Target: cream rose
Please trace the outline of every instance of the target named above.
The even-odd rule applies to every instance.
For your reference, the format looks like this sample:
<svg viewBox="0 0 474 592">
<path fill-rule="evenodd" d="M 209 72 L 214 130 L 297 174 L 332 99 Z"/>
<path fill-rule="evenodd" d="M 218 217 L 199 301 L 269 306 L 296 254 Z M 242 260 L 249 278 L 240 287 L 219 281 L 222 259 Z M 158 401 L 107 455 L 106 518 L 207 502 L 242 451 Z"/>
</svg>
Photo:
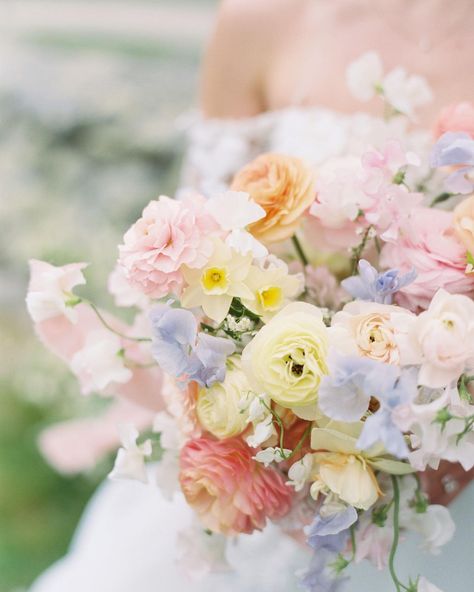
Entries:
<svg viewBox="0 0 474 592">
<path fill-rule="evenodd" d="M 228 359 L 228 367 L 224 381 L 220 383 L 216 383 L 210 387 L 200 389 L 198 394 L 196 410 L 199 421 L 203 428 L 219 439 L 223 439 L 235 436 L 243 432 L 247 426 L 248 414 L 240 409 L 239 402 L 251 390 L 246 376 L 242 370 L 240 360 L 236 355 Z"/>
<path fill-rule="evenodd" d="M 322 313 L 318 308 L 306 303 L 292 303 L 287 306 L 262 328 L 244 350 L 242 356 L 242 367 L 249 377 L 251 385 L 257 393 L 264 392 L 274 401 L 285 408 L 300 408 L 316 403 L 321 378 L 328 372 L 326 361 L 328 346 L 328 333 L 322 319 Z"/>
<path fill-rule="evenodd" d="M 249 230 L 257 238 L 265 242 L 275 242 L 284 240 L 292 236 L 298 228 L 302 214 L 309 208 L 315 198 L 315 182 L 313 172 L 300 159 L 273 153 L 268 153 L 260 156 L 240 170 L 233 179 L 231 189 L 237 191 L 244 191 L 249 193 L 255 202 L 261 206 L 266 212 L 265 217 L 249 226 Z"/>
<path fill-rule="evenodd" d="M 330 330 L 329 328 L 330 343 L 339 351 L 345 352 L 349 355 L 358 355 L 370 358 L 384 363 L 399 364 L 400 360 L 400 353 L 397 340 L 397 329 L 391 315 L 401 315 L 404 311 L 398 307 L 370 302 L 355 301 L 348 304 L 334 316 Z M 409 312 L 405 314 L 412 316 Z"/>
<path fill-rule="evenodd" d="M 461 202 L 454 210 L 453 223 L 455 233 L 460 242 L 464 245 L 467 250 L 474 254 L 474 195 L 472 195 Z"/>
</svg>

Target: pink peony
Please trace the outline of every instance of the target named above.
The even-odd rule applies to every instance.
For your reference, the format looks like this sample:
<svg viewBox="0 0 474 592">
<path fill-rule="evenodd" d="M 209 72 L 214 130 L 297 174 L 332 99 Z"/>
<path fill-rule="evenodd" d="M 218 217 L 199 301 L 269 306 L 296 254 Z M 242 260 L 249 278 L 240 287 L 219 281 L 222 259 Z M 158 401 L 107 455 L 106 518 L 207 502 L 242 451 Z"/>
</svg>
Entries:
<svg viewBox="0 0 474 592">
<path fill-rule="evenodd" d="M 407 229 L 407 233 L 396 242 L 385 245 L 381 257 L 381 266 L 388 268 L 395 268 L 403 272 L 407 272 L 414 267 L 418 274 L 415 280 L 397 294 L 397 303 L 413 311 L 427 309 L 433 296 L 440 287 L 452 293 L 474 296 L 474 279 L 465 273 L 466 263 L 466 250 L 457 240 L 452 227 L 453 217 L 452 213 L 434 209 L 421 207 L 413 210 Z"/>
<path fill-rule="evenodd" d="M 216 223 L 203 207 L 204 198 L 198 195 L 193 195 L 182 201 L 177 201 L 164 196 L 149 203 L 143 211 L 142 216 L 124 235 L 124 244 L 119 247 L 119 263 L 123 268 L 128 281 L 142 292 L 151 297 L 160 298 L 172 293 L 180 295 L 184 281 L 180 268 L 183 264 L 192 268 L 201 267 L 212 253 L 213 245 L 209 238 L 209 232 L 217 228 Z"/>
<path fill-rule="evenodd" d="M 213 531 L 225 534 L 252 533 L 255 529 L 260 530 L 265 526 L 267 518 L 274 519 L 282 517 L 290 510 L 292 494 L 280 474 L 273 469 L 266 468 L 252 459 L 253 451 L 239 438 L 215 440 L 210 437 L 202 437 L 188 442 L 182 450 L 180 460 L 181 469 L 180 478 L 181 487 L 188 503 L 195 509 L 205 526 Z"/>
<path fill-rule="evenodd" d="M 447 132 L 467 132 L 470 136 L 474 138 L 474 103 L 467 101 L 463 102 L 451 104 L 444 108 L 440 113 L 434 127 L 434 134 L 436 138 L 438 138 Z"/>
</svg>

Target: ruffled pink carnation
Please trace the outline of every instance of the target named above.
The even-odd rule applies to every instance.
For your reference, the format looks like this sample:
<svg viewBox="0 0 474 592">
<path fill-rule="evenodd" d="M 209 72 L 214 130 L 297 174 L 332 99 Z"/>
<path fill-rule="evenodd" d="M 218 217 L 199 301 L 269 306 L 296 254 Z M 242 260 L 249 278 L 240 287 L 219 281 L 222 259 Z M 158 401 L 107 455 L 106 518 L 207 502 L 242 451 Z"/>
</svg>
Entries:
<svg viewBox="0 0 474 592">
<path fill-rule="evenodd" d="M 181 469 L 180 478 L 181 487 L 187 501 L 197 512 L 205 526 L 214 532 L 226 534 L 251 533 L 255 530 L 260 530 L 265 526 L 267 518 L 274 519 L 282 517 L 290 510 L 292 494 L 281 475 L 273 469 L 264 467 L 252 459 L 254 452 L 239 438 L 215 440 L 210 437 L 202 437 L 188 442 L 182 450 L 180 460 Z"/>
<path fill-rule="evenodd" d="M 421 207 L 413 210 L 406 233 L 395 243 L 386 244 L 381 254 L 381 266 L 388 268 L 395 268 L 406 273 L 414 267 L 417 271 L 417 276 L 415 280 L 399 292 L 396 297 L 398 303 L 414 311 L 428 308 L 430 301 L 439 288 L 445 288 L 449 293 L 464 294 L 470 296 L 474 296 L 474 278 L 465 274 L 466 262 L 466 249 L 457 239 L 453 230 L 453 214 L 445 211 Z"/>
<path fill-rule="evenodd" d="M 455 132 L 466 132 L 474 138 L 474 103 L 465 100 L 464 102 L 456 103 L 449 105 L 442 110 L 439 115 L 434 127 L 434 134 L 436 138 L 438 138 L 448 131 Z"/>
<path fill-rule="evenodd" d="M 182 201 L 173 200 L 165 196 L 150 202 L 143 211 L 142 216 L 124 235 L 124 244 L 119 247 L 119 264 L 124 268 L 126 276 L 131 284 L 150 297 L 159 298 L 172 293 L 179 295 L 184 282 L 180 266 L 202 267 L 212 253 L 212 243 L 209 239 L 209 233 L 217 228 L 216 223 L 203 207 L 204 197 L 195 194 Z"/>
</svg>

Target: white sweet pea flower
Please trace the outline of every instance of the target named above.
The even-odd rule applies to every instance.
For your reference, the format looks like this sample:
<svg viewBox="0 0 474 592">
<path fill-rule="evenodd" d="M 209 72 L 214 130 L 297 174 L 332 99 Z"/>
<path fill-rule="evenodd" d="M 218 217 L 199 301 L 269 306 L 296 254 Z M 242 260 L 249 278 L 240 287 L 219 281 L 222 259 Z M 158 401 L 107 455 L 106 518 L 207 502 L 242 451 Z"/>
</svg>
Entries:
<svg viewBox="0 0 474 592">
<path fill-rule="evenodd" d="M 159 433 L 160 433 L 160 445 L 166 450 L 179 450 L 182 445 L 182 435 L 177 428 L 176 419 L 166 411 L 163 411 L 156 414 L 153 423 L 153 431 Z"/>
<path fill-rule="evenodd" d="M 417 592 L 443 592 L 443 591 L 433 584 L 429 582 L 426 578 L 422 576 L 422 577 L 419 578 L 417 588 Z"/>
<path fill-rule="evenodd" d="M 313 465 L 313 454 L 308 453 L 300 460 L 294 463 L 290 468 L 288 473 L 289 481 L 286 483 L 294 488 L 296 492 L 297 492 L 302 490 L 306 482 L 309 480 L 311 473 Z"/>
<path fill-rule="evenodd" d="M 408 75 L 404 68 L 397 67 L 384 77 L 383 84 L 383 90 L 386 101 L 396 109 L 410 118 L 415 119 L 414 110 L 418 107 L 432 101 L 433 97 L 432 92 L 425 78 L 415 75 Z"/>
<path fill-rule="evenodd" d="M 265 246 L 254 238 L 246 229 L 251 224 L 263 218 L 266 214 L 264 209 L 251 199 L 249 193 L 236 191 L 228 191 L 210 198 L 206 203 L 205 207 L 222 229 L 229 232 L 225 241 L 227 245 L 244 255 L 250 252 L 257 258 L 263 257 L 267 255 L 268 251 Z"/>
<path fill-rule="evenodd" d="M 151 441 L 147 440 L 142 445 L 137 445 L 137 440 L 139 433 L 137 429 L 131 424 L 120 424 L 118 430 L 123 447 L 119 449 L 117 455 L 113 469 L 109 475 L 109 479 L 116 480 L 128 479 L 140 481 L 144 483 L 148 482 L 145 463 L 145 458 L 151 455 L 152 451 Z"/>
<path fill-rule="evenodd" d="M 163 496 L 168 500 L 172 501 L 175 492 L 179 491 L 179 456 L 176 450 L 165 450 L 156 469 L 155 476 L 155 481 Z"/>
<path fill-rule="evenodd" d="M 276 447 L 277 448 L 271 447 L 265 449 L 258 452 L 253 458 L 258 462 L 262 463 L 266 468 L 273 462 L 279 463 L 286 459 L 292 451 L 288 449 L 283 449 Z"/>
<path fill-rule="evenodd" d="M 450 514 L 449 510 L 444 506 L 435 504 L 428 507 L 426 512 L 422 513 L 413 512 L 411 518 L 407 526 L 411 529 L 420 534 L 422 538 L 422 548 L 433 555 L 438 555 L 441 551 L 441 547 L 451 540 L 455 531 L 455 524 Z"/>
<path fill-rule="evenodd" d="M 257 448 L 271 437 L 276 434 L 276 431 L 273 424 L 273 420 L 271 414 L 270 414 L 261 421 L 253 424 L 253 433 L 246 437 L 245 439 L 248 445 L 253 448 Z"/>
<path fill-rule="evenodd" d="M 30 260 L 30 282 L 26 299 L 27 309 L 34 322 L 40 322 L 63 314 L 74 324 L 77 320 L 77 312 L 74 307 L 74 303 L 78 301 L 72 292 L 73 287 L 87 283 L 81 271 L 86 267 L 87 263 L 75 263 L 59 267 L 55 266 L 43 261 L 35 260 Z"/>
<path fill-rule="evenodd" d="M 84 347 L 75 353 L 70 362 L 70 368 L 77 377 L 81 385 L 81 390 L 84 395 L 96 391 L 103 391 L 110 385 L 114 383 L 127 383 L 132 377 L 132 371 L 125 366 L 123 358 L 120 354 L 123 346 L 119 337 L 105 330 L 97 330 L 88 335 Z"/>
<path fill-rule="evenodd" d="M 352 95 L 357 99 L 364 102 L 368 101 L 375 96 L 377 86 L 381 84 L 383 73 L 383 66 L 379 55 L 374 52 L 367 52 L 349 65 L 346 71 L 346 83 Z"/>
</svg>

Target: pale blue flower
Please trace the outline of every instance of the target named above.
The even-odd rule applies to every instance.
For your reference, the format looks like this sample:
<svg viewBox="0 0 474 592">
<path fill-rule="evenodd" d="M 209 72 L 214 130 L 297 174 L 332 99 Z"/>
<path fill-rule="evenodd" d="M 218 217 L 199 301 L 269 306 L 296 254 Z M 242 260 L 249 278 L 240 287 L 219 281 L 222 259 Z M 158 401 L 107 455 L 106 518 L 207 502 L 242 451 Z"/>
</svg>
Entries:
<svg viewBox="0 0 474 592">
<path fill-rule="evenodd" d="M 381 407 L 372 415 L 366 419 L 360 436 L 357 443 L 358 447 L 363 450 L 368 449 L 380 441 L 388 452 L 399 458 L 407 458 L 409 451 L 401 430 L 396 425 L 393 420 L 392 413 L 397 407 L 413 400 L 417 394 L 417 373 L 413 368 L 402 372 L 400 377 L 388 388 L 380 389 L 376 395 Z"/>
<path fill-rule="evenodd" d="M 348 529 L 358 520 L 358 514 L 354 507 L 348 506 L 345 510 L 325 517 L 318 514 L 312 523 L 304 530 L 308 537 L 307 542 L 316 551 L 322 548 L 325 548 L 333 552 L 338 553 L 343 549 L 348 535 Z"/>
<path fill-rule="evenodd" d="M 395 293 L 412 282 L 417 276 L 415 268 L 403 275 L 396 269 L 391 269 L 384 272 L 378 272 L 368 261 L 361 259 L 358 266 L 359 275 L 349 277 L 341 282 L 342 287 L 355 298 L 385 304 L 391 304 Z"/>
<path fill-rule="evenodd" d="M 323 377 L 319 389 L 318 400 L 319 406 L 323 413 L 332 419 L 349 422 L 357 422 L 364 414 L 368 408 L 371 396 L 377 396 L 380 391 L 391 387 L 400 373 L 396 367 L 378 362 L 371 359 L 358 356 L 343 356 L 332 354 L 329 359 L 329 374 Z"/>
<path fill-rule="evenodd" d="M 189 381 L 193 380 L 202 386 L 210 387 L 213 383 L 224 381 L 227 357 L 235 351 L 235 345 L 229 340 L 213 336 L 197 331 L 197 322 L 193 314 L 187 310 L 172 308 L 167 305 L 157 305 L 150 313 L 153 334 L 152 351 L 153 356 L 163 370 L 173 376 Z"/>
<path fill-rule="evenodd" d="M 472 192 L 474 188 L 474 183 L 466 177 L 467 175 L 474 170 L 474 141 L 467 132 L 447 132 L 440 137 L 433 148 L 431 156 L 431 167 L 436 168 L 446 166 L 458 166 L 462 167 L 452 173 L 446 178 L 445 183 L 446 189 L 450 192 L 456 194 L 468 194 Z"/>
<path fill-rule="evenodd" d="M 335 555 L 328 550 L 323 548 L 313 554 L 310 564 L 307 569 L 300 573 L 300 587 L 308 592 L 340 592 L 350 578 L 333 575 L 327 566 L 335 559 Z"/>
</svg>

